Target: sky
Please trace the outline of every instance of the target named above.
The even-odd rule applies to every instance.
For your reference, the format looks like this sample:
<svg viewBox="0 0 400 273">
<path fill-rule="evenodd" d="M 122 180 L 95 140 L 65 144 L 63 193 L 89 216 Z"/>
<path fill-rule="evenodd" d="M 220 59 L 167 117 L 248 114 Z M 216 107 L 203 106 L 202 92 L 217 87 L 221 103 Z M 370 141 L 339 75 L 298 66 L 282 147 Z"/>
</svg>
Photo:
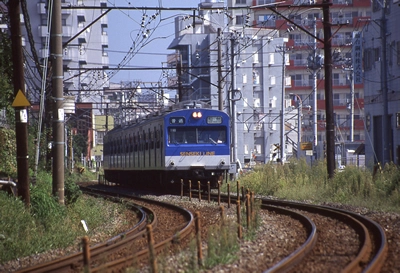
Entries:
<svg viewBox="0 0 400 273">
<path fill-rule="evenodd" d="M 161 67 L 167 60 L 167 54 L 171 54 L 175 51 L 166 49 L 175 37 L 174 28 L 174 18 L 178 15 L 191 15 L 192 11 L 175 11 L 139 10 L 113 9 L 108 14 L 108 27 L 107 31 L 109 39 L 108 51 L 110 68 L 120 66 L 125 68 L 150 67 Z M 143 1 L 123 0 L 107 0 L 108 7 L 157 7 L 161 6 L 165 8 L 178 7 L 197 7 L 201 0 L 168 0 L 164 1 L 148 0 Z M 122 81 L 132 81 L 139 80 L 145 82 L 152 82 L 159 81 L 162 74 L 162 70 L 137 70 L 125 71 L 121 70 L 118 72 L 111 72 L 110 77 L 110 81 L 114 83 L 118 83 Z M 142 27 L 142 18 L 144 18 L 144 27 Z M 145 34 L 149 38 L 143 38 Z"/>
</svg>

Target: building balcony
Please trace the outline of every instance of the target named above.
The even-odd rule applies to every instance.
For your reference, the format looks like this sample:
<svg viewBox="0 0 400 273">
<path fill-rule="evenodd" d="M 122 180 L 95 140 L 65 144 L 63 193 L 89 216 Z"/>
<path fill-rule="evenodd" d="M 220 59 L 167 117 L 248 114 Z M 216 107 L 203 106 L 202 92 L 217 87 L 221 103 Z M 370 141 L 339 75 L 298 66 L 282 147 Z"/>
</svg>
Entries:
<svg viewBox="0 0 400 273">
<path fill-rule="evenodd" d="M 87 64 L 87 55 L 85 54 L 80 54 L 79 57 L 79 64 Z"/>
<path fill-rule="evenodd" d="M 360 0 L 352 0 L 353 3 L 352 4 L 353 7 L 366 7 L 366 8 L 371 6 L 371 2 L 370 1 Z"/>
<path fill-rule="evenodd" d="M 71 3 L 67 2 L 69 3 L 61 3 L 62 7 L 61 14 L 66 15 L 70 15 L 72 12 L 72 10 L 67 8 L 71 6 Z"/>
<path fill-rule="evenodd" d="M 70 26 L 62 26 L 62 37 L 68 38 L 72 37 L 72 27 Z"/>
<path fill-rule="evenodd" d="M 107 15 L 103 16 L 100 20 L 100 24 L 101 22 L 102 27 L 107 27 L 108 25 L 108 16 Z"/>
<path fill-rule="evenodd" d="M 47 4 L 45 3 L 38 3 L 37 6 L 37 10 L 38 14 L 47 14 Z"/>
<path fill-rule="evenodd" d="M 44 58 L 49 57 L 49 49 L 40 49 L 39 52 L 39 58 Z"/>
<path fill-rule="evenodd" d="M 101 43 L 104 47 L 104 45 L 108 46 L 109 44 L 109 38 L 107 32 L 103 32 L 101 36 Z"/>
<path fill-rule="evenodd" d="M 360 26 L 360 27 L 364 26 L 369 23 L 370 17 L 354 17 L 353 20 L 353 26 Z"/>
<path fill-rule="evenodd" d="M 106 66 L 108 67 L 109 63 L 109 56 L 108 55 L 104 55 L 103 53 L 102 59 L 102 63 L 103 67 Z"/>
<path fill-rule="evenodd" d="M 41 37 L 47 37 L 49 35 L 49 31 L 48 26 L 39 26 L 38 29 L 40 38 Z"/>
</svg>

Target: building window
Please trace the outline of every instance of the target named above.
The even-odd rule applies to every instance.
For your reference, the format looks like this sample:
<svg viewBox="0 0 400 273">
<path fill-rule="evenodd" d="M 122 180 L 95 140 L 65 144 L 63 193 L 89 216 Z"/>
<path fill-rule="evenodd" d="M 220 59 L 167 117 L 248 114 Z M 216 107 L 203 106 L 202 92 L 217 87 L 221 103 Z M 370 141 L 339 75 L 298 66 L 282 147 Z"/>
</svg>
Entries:
<svg viewBox="0 0 400 273">
<path fill-rule="evenodd" d="M 299 44 L 301 45 L 302 43 L 302 39 L 301 34 L 289 34 L 289 39 L 294 41 L 295 45 L 299 45 Z"/>
<path fill-rule="evenodd" d="M 373 53 L 374 61 L 377 62 L 380 60 L 380 48 L 378 47 L 373 49 Z"/>
<path fill-rule="evenodd" d="M 294 84 L 294 86 L 303 86 L 303 84 L 302 75 L 292 75 L 291 78 L 292 76 L 292 81 Z"/>
<path fill-rule="evenodd" d="M 364 50 L 364 68 L 367 72 L 368 71 L 372 69 L 372 50 L 369 48 Z M 399 65 L 400 58 L 398 54 L 398 63 Z M 398 50 L 399 48 L 399 43 L 398 45 Z"/>
<path fill-rule="evenodd" d="M 397 49 L 397 55 L 396 53 L 397 57 L 397 64 L 400 65 L 400 41 L 397 41 L 397 47 L 396 51 Z"/>
<path fill-rule="evenodd" d="M 236 25 L 243 25 L 245 20 L 245 16 L 241 15 L 237 16 L 236 17 Z"/>
<path fill-rule="evenodd" d="M 332 2 L 333 4 L 346 5 L 350 5 L 352 4 L 352 0 L 333 0 Z"/>
<path fill-rule="evenodd" d="M 103 140 L 105 133 L 104 131 L 97 131 L 97 143 L 99 144 L 103 144 Z"/>
<path fill-rule="evenodd" d="M 333 78 L 333 85 L 336 86 L 340 85 L 340 74 L 336 73 L 335 73 L 332 74 Z"/>
<path fill-rule="evenodd" d="M 256 144 L 254 147 L 254 154 L 261 154 L 261 145 L 260 144 Z"/>
<path fill-rule="evenodd" d="M 396 113 L 396 125 L 397 129 L 400 129 L 400 112 L 398 113 Z"/>
<path fill-rule="evenodd" d="M 275 27 L 276 23 L 276 16 L 271 14 L 266 14 L 264 15 L 260 15 L 258 16 L 257 25 L 259 27 Z"/>
<path fill-rule="evenodd" d="M 372 6 L 373 12 L 376 12 L 382 9 L 381 8 L 380 0 L 372 0 Z"/>
<path fill-rule="evenodd" d="M 275 0 L 258 0 L 257 3 L 257 5 L 261 5 L 275 3 Z"/>
</svg>

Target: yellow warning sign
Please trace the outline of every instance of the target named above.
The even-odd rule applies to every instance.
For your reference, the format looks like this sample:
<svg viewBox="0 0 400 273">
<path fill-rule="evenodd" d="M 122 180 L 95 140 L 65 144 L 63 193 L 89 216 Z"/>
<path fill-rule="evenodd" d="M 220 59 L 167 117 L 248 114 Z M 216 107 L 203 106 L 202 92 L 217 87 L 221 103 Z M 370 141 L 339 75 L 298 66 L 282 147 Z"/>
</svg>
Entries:
<svg viewBox="0 0 400 273">
<path fill-rule="evenodd" d="M 312 146 L 312 142 L 304 142 L 300 143 L 301 150 L 313 150 Z"/>
<path fill-rule="evenodd" d="M 12 104 L 12 107 L 24 107 L 29 106 L 31 105 L 29 101 L 28 101 L 26 97 L 22 92 L 23 91 L 19 90 L 15 98 L 15 99 Z"/>
</svg>

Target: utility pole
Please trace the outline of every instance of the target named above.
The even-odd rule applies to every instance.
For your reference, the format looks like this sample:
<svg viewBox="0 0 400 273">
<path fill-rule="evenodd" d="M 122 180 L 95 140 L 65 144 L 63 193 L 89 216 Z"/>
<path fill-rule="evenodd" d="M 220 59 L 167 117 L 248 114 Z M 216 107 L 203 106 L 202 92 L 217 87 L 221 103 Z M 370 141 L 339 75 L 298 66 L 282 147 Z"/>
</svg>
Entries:
<svg viewBox="0 0 400 273">
<path fill-rule="evenodd" d="M 329 178 L 333 178 L 335 169 L 335 144 L 334 140 L 335 134 L 334 130 L 333 107 L 332 77 L 332 69 L 331 40 L 332 36 L 331 33 L 331 29 L 329 5 L 329 0 L 323 0 L 323 19 L 324 41 L 324 52 L 325 62 L 324 66 L 325 70 L 325 96 L 326 118 L 326 148 L 327 170 Z"/>
<path fill-rule="evenodd" d="M 232 144 L 232 163 L 236 164 L 237 158 L 237 136 L 236 115 L 236 100 L 235 95 L 237 91 L 236 82 L 236 72 L 235 57 L 235 53 L 236 37 L 232 36 L 230 42 L 231 40 L 231 93 L 230 91 L 231 115 L 232 141 L 231 146 Z"/>
<path fill-rule="evenodd" d="M 312 94 L 313 94 L 312 116 L 313 120 L 312 124 L 313 140 L 312 144 L 313 156 L 316 161 L 317 157 L 318 134 L 317 107 L 318 109 L 317 100 L 317 72 L 321 69 L 322 65 L 322 57 L 319 55 L 317 55 L 317 38 L 316 18 L 314 18 L 313 25 L 313 33 L 314 37 L 312 46 L 313 50 L 308 59 L 308 67 L 311 71 L 313 82 L 312 81 L 313 90 Z"/>
<path fill-rule="evenodd" d="M 383 99 L 383 133 L 383 166 L 391 161 L 391 153 L 392 149 L 391 140 L 391 129 L 390 118 L 388 112 L 388 103 L 387 66 L 387 18 L 386 20 L 387 5 L 386 0 L 382 0 L 382 4 L 379 0 L 378 2 L 382 7 L 382 12 L 380 34 L 382 51 L 381 70 L 381 87 Z"/>
<path fill-rule="evenodd" d="M 218 48 L 218 109 L 222 111 L 223 109 L 223 105 L 222 86 L 222 43 L 221 28 L 218 28 L 217 32 Z"/>
<path fill-rule="evenodd" d="M 183 95 L 182 80 L 182 59 L 180 55 L 178 55 L 177 65 L 176 67 L 178 82 L 178 100 L 180 103 L 183 99 Z"/>
<path fill-rule="evenodd" d="M 63 104 L 64 100 L 63 95 L 63 67 L 62 36 L 61 13 L 61 0 L 55 0 L 48 2 L 53 4 L 52 10 L 51 19 L 52 22 L 50 33 L 51 40 L 50 53 L 50 57 L 52 61 L 52 67 L 53 73 L 52 78 L 53 112 L 53 139 L 52 143 L 53 159 L 53 195 L 57 197 L 60 204 L 64 205 L 64 149 L 65 145 L 64 136 L 64 108 Z"/>
<path fill-rule="evenodd" d="M 280 125 L 280 130 L 281 128 L 280 137 L 280 156 L 281 164 L 283 165 L 286 158 L 285 151 L 286 142 L 285 137 L 286 132 L 285 123 L 285 110 L 286 106 L 285 99 L 285 83 L 286 53 L 286 49 L 285 45 L 281 46 L 277 46 L 278 49 L 275 51 L 282 53 L 282 92 L 281 96 Z"/>
<path fill-rule="evenodd" d="M 282 56 L 283 60 L 282 69 L 282 86 L 281 107 L 281 134 L 280 145 L 281 163 L 283 166 L 285 159 L 286 155 L 285 154 L 285 145 L 286 147 L 285 134 L 285 106 L 285 77 L 286 51 L 285 46 L 282 46 Z"/>
<path fill-rule="evenodd" d="M 25 91 L 24 70 L 23 65 L 22 42 L 22 38 L 20 26 L 20 0 L 9 0 L 9 12 L 11 36 L 12 48 L 13 74 L 13 79 L 14 93 L 16 98 L 13 104 L 15 108 L 16 124 L 17 163 L 18 184 L 18 196 L 21 196 L 24 202 L 26 207 L 30 208 L 30 198 L 28 170 L 28 144 L 27 140 L 28 136 L 27 127 L 27 110 L 26 106 L 29 106 L 29 103 L 19 103 L 18 96 L 23 96 L 26 102 Z"/>
<path fill-rule="evenodd" d="M 350 137 L 349 141 L 352 142 L 354 141 L 354 83 L 353 72 L 353 68 L 348 68 L 350 69 L 345 69 L 345 71 L 349 71 L 349 74 L 347 75 L 350 82 L 350 123 Z"/>
<path fill-rule="evenodd" d="M 317 112 L 317 72 L 320 68 L 321 66 L 317 62 L 317 42 L 316 37 L 317 33 L 316 28 L 316 20 L 314 17 L 313 28 L 314 32 L 313 47 L 313 54 L 314 66 L 312 74 L 313 76 L 313 129 L 313 154 L 315 161 L 317 158 L 317 153 L 318 137 L 318 133 Z"/>
</svg>

